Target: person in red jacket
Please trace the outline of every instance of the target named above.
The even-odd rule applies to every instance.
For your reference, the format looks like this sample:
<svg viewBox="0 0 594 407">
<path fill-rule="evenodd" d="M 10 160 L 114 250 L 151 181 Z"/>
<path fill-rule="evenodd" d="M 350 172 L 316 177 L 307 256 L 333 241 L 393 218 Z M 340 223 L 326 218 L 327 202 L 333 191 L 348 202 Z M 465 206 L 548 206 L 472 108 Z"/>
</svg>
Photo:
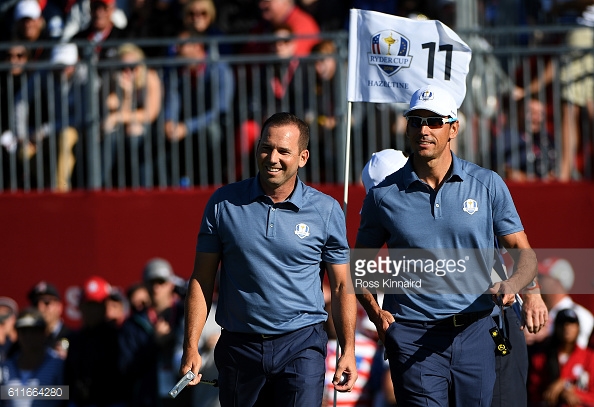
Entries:
<svg viewBox="0 0 594 407">
<path fill-rule="evenodd" d="M 276 28 L 282 25 L 290 27 L 293 35 L 298 36 L 308 36 L 307 38 L 297 39 L 295 43 L 295 50 L 294 55 L 299 57 L 309 55 L 313 46 L 320 40 L 317 36 L 320 32 L 320 28 L 314 18 L 296 5 L 294 0 L 259 0 L 258 4 L 261 12 L 261 18 L 258 24 L 251 29 L 251 34 L 272 34 Z M 269 46 L 264 42 L 252 42 L 247 45 L 243 52 L 250 54 L 270 52 Z"/>
<path fill-rule="evenodd" d="M 579 331 L 579 320 L 574 310 L 566 309 L 559 312 L 556 317 L 554 335 L 544 343 L 540 351 L 533 354 L 531 361 L 528 382 L 529 406 L 586 407 L 594 406 L 594 350 L 581 348 L 577 343 L 577 338 Z"/>
</svg>

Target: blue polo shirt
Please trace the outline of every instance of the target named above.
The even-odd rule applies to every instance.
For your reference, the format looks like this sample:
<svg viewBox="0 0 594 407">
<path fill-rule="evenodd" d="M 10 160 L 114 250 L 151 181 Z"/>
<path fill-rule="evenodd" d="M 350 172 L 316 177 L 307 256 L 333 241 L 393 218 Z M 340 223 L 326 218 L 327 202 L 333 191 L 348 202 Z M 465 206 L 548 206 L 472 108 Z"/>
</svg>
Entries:
<svg viewBox="0 0 594 407">
<path fill-rule="evenodd" d="M 201 224 L 196 251 L 222 254 L 216 320 L 218 324 L 229 331 L 246 333 L 275 334 L 286 333 L 327 319 L 321 279 L 321 262 L 336 264 L 348 264 L 350 252 L 347 239 L 344 213 L 335 199 L 307 186 L 298 179 L 294 191 L 288 200 L 276 204 L 264 194 L 259 182 L 260 178 L 256 177 L 221 187 L 212 196 L 206 206 Z"/>
<path fill-rule="evenodd" d="M 430 291 L 405 291 L 401 294 L 385 295 L 383 308 L 394 314 L 397 319 L 425 321 L 438 320 L 457 313 L 479 312 L 494 308 L 491 296 L 484 294 L 491 284 L 490 274 L 493 266 L 496 236 L 502 236 L 522 231 L 523 227 L 508 189 L 499 174 L 458 158 L 452 152 L 453 164 L 452 173 L 437 192 L 417 177 L 410 158 L 405 166 L 371 189 L 364 200 L 357 242 L 364 247 L 380 248 L 385 242 L 388 248 L 401 249 L 424 249 L 428 252 L 445 252 L 449 255 L 459 253 L 465 266 L 465 271 L 449 273 L 444 277 L 428 274 L 412 276 L 423 279 L 424 287 L 430 287 Z"/>
</svg>

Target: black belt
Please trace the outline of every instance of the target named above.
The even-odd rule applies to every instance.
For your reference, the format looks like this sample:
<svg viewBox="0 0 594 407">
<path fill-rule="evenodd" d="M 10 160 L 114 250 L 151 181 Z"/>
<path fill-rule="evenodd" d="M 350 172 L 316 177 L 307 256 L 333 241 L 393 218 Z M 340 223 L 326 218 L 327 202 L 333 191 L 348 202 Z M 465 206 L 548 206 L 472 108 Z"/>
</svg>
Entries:
<svg viewBox="0 0 594 407">
<path fill-rule="evenodd" d="M 492 314 L 492 309 L 485 310 L 487 311 L 477 312 L 456 314 L 441 320 L 431 321 L 436 325 L 440 325 L 456 327 L 460 327 L 467 326 L 479 320 L 488 316 Z"/>
<path fill-rule="evenodd" d="M 229 331 L 224 329 L 221 331 L 224 331 L 237 337 L 242 337 L 248 340 L 257 340 L 262 339 L 266 340 L 275 339 L 290 333 L 290 332 L 278 334 L 269 334 L 251 333 L 237 332 Z"/>
<path fill-rule="evenodd" d="M 416 323 L 429 325 L 434 326 L 458 327 L 462 327 L 467 326 L 479 320 L 488 316 L 492 314 L 492 308 L 484 311 L 479 312 L 463 313 L 452 315 L 446 318 L 437 320 L 427 321 L 401 321 L 407 323 Z"/>
<path fill-rule="evenodd" d="M 323 323 L 317 323 L 315 324 L 306 326 L 293 331 L 286 332 L 277 334 L 271 334 L 251 333 L 235 332 L 227 330 L 226 331 L 223 327 L 222 331 L 228 332 L 228 333 L 238 337 L 242 337 L 251 340 L 269 340 L 278 338 L 298 331 L 304 329 L 308 328 L 315 325 L 323 325 Z"/>
</svg>

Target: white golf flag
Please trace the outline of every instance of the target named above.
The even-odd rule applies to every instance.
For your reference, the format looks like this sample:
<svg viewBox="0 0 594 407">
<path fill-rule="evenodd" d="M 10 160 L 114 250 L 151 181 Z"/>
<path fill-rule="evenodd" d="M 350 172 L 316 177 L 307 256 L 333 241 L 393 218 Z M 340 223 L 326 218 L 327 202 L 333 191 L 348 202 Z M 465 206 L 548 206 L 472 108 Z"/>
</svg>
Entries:
<svg viewBox="0 0 594 407">
<path fill-rule="evenodd" d="M 349 45 L 348 101 L 355 102 L 362 101 L 380 103 L 409 102 L 413 93 L 422 86 L 430 84 L 439 86 L 449 91 L 460 107 L 466 92 L 466 79 L 471 58 L 471 48 L 451 29 L 439 21 L 435 20 L 419 21 L 372 11 L 351 9 L 350 14 Z"/>
</svg>

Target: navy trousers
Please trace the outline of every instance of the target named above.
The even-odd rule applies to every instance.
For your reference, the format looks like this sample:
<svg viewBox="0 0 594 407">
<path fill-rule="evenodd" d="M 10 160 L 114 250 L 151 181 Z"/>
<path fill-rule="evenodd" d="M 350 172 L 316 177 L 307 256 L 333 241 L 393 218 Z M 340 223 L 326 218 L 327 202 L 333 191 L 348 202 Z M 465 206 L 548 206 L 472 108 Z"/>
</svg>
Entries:
<svg viewBox="0 0 594 407">
<path fill-rule="evenodd" d="M 219 372 L 219 399 L 222 407 L 274 406 L 278 407 L 289 406 L 320 406 L 322 402 L 325 370 L 326 347 L 328 339 L 322 324 L 315 324 L 284 335 L 268 336 L 253 334 L 235 333 L 223 330 L 214 352 L 215 362 Z"/>
<path fill-rule="evenodd" d="M 505 318 L 506 330 L 511 346 L 511 351 L 509 355 L 505 356 L 496 356 L 496 379 L 494 389 L 494 393 L 491 407 L 505 407 L 510 406 L 519 407 L 523 407 L 527 406 L 527 390 L 526 385 L 529 366 L 527 347 L 524 334 L 520 329 L 521 323 L 513 309 L 510 308 L 505 310 Z M 499 316 L 493 317 L 497 325 L 499 321 Z"/>
<path fill-rule="evenodd" d="M 418 406 L 429 407 L 461 407 L 465 406 L 486 407 L 491 405 L 495 375 L 495 345 L 488 330 L 495 326 L 493 318 L 485 317 L 464 327 L 455 327 L 451 325 L 436 325 L 414 322 L 397 321 L 391 324 L 386 333 L 385 346 L 390 365 L 391 376 L 398 405 L 410 407 Z"/>
</svg>

